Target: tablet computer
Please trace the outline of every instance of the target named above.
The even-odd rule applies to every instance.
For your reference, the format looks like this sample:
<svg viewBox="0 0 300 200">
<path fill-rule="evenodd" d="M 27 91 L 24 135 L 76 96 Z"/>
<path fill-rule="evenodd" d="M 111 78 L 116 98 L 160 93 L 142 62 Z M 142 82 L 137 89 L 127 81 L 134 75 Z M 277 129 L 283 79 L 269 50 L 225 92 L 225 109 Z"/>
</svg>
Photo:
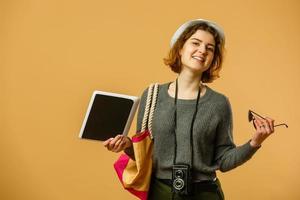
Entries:
<svg viewBox="0 0 300 200">
<path fill-rule="evenodd" d="M 89 103 L 87 111 L 80 131 L 79 137 L 83 139 L 88 139 L 104 141 L 119 134 L 127 135 L 131 124 L 137 109 L 139 102 L 139 97 L 102 91 L 94 91 Z"/>
</svg>

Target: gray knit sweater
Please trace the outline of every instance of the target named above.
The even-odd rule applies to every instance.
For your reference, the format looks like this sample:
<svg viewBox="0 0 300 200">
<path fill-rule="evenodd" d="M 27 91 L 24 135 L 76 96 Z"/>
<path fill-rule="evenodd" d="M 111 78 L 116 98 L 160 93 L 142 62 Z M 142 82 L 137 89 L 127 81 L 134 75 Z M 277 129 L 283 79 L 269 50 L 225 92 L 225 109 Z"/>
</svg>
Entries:
<svg viewBox="0 0 300 200">
<path fill-rule="evenodd" d="M 250 141 L 241 146 L 236 147 L 233 141 L 232 134 L 232 116 L 231 107 L 228 98 L 222 94 L 217 92 L 206 85 L 207 90 L 203 97 L 200 98 L 197 113 L 194 124 L 193 137 L 193 149 L 194 153 L 193 160 L 193 179 L 197 181 L 214 179 L 216 175 L 216 169 L 224 172 L 232 169 L 242 164 L 252 157 L 258 148 L 254 148 L 250 146 Z M 170 83 L 159 85 L 159 90 L 157 102 L 153 120 L 154 149 L 153 154 L 153 170 L 155 177 L 163 179 L 171 179 L 172 175 L 172 167 L 173 163 L 175 142 L 174 128 L 174 98 L 168 94 L 168 88 Z M 176 133 L 177 139 L 177 150 L 176 163 L 191 163 L 190 138 L 190 131 L 191 123 L 195 107 L 196 100 L 188 100 L 178 99 L 177 104 L 177 129 Z M 141 124 L 145 106 L 148 88 L 146 89 L 141 97 L 141 101 L 138 113 L 137 131 L 141 130 Z"/>
</svg>

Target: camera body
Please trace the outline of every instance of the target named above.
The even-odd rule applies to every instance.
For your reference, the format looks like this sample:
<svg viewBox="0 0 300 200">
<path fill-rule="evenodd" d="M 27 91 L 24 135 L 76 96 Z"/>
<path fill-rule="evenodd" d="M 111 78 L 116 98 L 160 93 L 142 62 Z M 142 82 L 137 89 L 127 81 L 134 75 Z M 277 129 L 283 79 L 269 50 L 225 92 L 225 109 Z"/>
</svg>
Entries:
<svg viewBox="0 0 300 200">
<path fill-rule="evenodd" d="M 173 165 L 172 174 L 172 192 L 183 195 L 187 195 L 191 194 L 192 191 L 191 170 L 190 166 L 186 164 L 175 164 L 177 165 Z"/>
</svg>

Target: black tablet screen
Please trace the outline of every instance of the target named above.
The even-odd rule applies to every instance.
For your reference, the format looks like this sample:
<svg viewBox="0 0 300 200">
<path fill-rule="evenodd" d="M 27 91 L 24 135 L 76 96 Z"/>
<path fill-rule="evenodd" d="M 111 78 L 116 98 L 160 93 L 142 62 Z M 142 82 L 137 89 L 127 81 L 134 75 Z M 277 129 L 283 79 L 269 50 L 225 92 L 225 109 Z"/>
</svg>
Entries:
<svg viewBox="0 0 300 200">
<path fill-rule="evenodd" d="M 133 105 L 134 101 L 129 99 L 104 95 L 100 94 L 96 94 L 83 132 L 82 137 L 83 138 L 100 140 L 103 141 L 118 134 L 122 134 L 126 125 L 131 109 Z"/>
</svg>

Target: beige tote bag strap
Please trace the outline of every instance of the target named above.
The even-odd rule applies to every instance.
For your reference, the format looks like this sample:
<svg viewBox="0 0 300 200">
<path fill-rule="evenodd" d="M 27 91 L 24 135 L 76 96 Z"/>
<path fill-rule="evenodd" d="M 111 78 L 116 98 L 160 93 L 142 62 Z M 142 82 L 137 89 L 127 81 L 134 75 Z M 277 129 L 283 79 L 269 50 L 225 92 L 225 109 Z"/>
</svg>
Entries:
<svg viewBox="0 0 300 200">
<path fill-rule="evenodd" d="M 152 96 L 154 85 L 155 84 L 151 84 L 148 89 L 148 93 L 147 96 L 145 109 L 143 118 L 142 123 L 141 133 L 142 132 L 144 132 L 145 131 L 147 127 L 147 123 L 150 110 Z"/>
<path fill-rule="evenodd" d="M 153 91 L 152 98 L 151 106 L 149 114 L 148 127 L 150 135 L 150 138 L 153 139 L 152 131 L 152 127 L 153 115 L 156 105 L 158 92 L 158 85 L 157 83 L 155 84 L 154 85 Z"/>
<path fill-rule="evenodd" d="M 157 99 L 158 91 L 158 84 L 156 83 L 157 84 L 152 84 L 149 86 L 146 103 L 142 124 L 141 132 L 145 131 L 148 128 L 150 134 L 150 138 L 153 139 L 152 132 L 152 125 L 153 115 L 155 108 Z"/>
</svg>

